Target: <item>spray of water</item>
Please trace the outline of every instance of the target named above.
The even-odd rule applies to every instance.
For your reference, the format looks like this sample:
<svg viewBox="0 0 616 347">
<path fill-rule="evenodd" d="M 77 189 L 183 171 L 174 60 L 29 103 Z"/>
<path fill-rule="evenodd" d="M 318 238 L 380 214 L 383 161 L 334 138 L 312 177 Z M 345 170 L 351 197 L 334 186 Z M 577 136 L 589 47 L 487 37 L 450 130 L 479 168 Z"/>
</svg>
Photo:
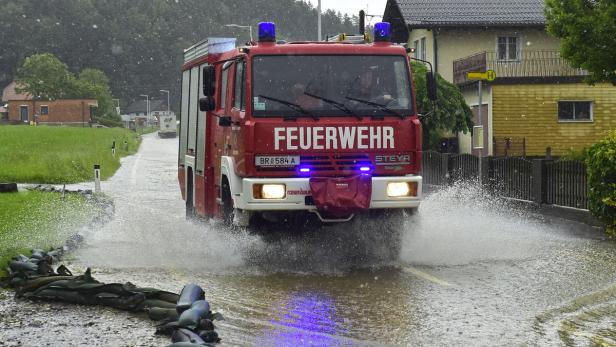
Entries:
<svg viewBox="0 0 616 347">
<path fill-rule="evenodd" d="M 184 205 L 177 185 L 176 140 L 161 140 L 147 136 L 138 155 L 123 159 L 121 168 L 111 180 L 103 183 L 103 190 L 115 199 L 115 218 L 101 229 L 90 231 L 86 237 L 86 246 L 77 254 L 77 259 L 86 266 L 117 268 L 199 269 L 208 272 L 251 271 L 276 272 L 343 272 L 354 268 L 379 267 L 408 263 L 415 264 L 455 264 L 471 262 L 480 259 L 522 257 L 540 246 L 542 240 L 548 242 L 559 227 L 547 225 L 532 215 L 501 200 L 487 196 L 473 184 L 461 184 L 442 189 L 426 197 L 417 214 L 402 221 L 362 218 L 347 224 L 314 228 L 303 233 L 291 232 L 290 226 L 283 226 L 283 232 L 256 235 L 246 231 L 231 231 L 215 222 L 195 223 L 184 219 Z M 519 245 L 511 247 L 512 241 Z"/>
<path fill-rule="evenodd" d="M 428 196 L 423 202 L 420 208 L 420 213 L 407 222 L 408 227 L 404 235 L 401 257 L 402 262 L 422 265 L 456 265 L 479 261 L 518 259 L 524 258 L 541 251 L 550 242 L 569 237 L 563 232 L 561 226 L 551 225 L 541 216 L 513 202 L 488 195 L 473 183 L 460 183 L 453 186 L 443 188 Z"/>
</svg>

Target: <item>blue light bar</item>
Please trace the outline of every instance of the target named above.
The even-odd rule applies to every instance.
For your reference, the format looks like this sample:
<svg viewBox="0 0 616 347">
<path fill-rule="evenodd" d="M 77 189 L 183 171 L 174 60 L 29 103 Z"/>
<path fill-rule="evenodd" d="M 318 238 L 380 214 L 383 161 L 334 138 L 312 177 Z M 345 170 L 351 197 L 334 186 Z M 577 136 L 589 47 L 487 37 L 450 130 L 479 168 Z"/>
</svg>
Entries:
<svg viewBox="0 0 616 347">
<path fill-rule="evenodd" d="M 302 173 L 309 173 L 311 171 L 310 168 L 305 167 L 301 167 L 299 171 Z"/>
<path fill-rule="evenodd" d="M 374 41 L 377 42 L 391 41 L 391 26 L 389 22 L 380 22 L 375 24 L 374 29 Z"/>
<path fill-rule="evenodd" d="M 258 26 L 258 30 L 259 42 L 275 42 L 276 40 L 276 27 L 274 23 L 270 22 L 261 22 Z"/>
<path fill-rule="evenodd" d="M 360 166 L 360 171 L 363 172 L 367 172 L 371 171 L 371 168 L 368 166 L 362 166 L 361 168 Z"/>
</svg>

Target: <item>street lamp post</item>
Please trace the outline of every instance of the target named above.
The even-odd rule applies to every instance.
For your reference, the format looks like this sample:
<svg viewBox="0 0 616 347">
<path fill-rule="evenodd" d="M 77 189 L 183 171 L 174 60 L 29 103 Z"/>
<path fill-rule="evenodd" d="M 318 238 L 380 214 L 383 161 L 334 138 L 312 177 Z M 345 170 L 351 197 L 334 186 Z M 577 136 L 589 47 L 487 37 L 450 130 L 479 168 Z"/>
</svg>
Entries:
<svg viewBox="0 0 616 347">
<path fill-rule="evenodd" d="M 317 41 L 321 41 L 322 37 L 322 26 L 321 9 L 322 9 L 321 4 L 321 0 L 318 0 L 318 9 L 317 7 L 318 13 L 318 24 L 317 22 L 318 28 L 318 37 Z"/>
<path fill-rule="evenodd" d="M 167 111 L 167 115 L 170 115 L 170 91 L 168 90 L 161 90 L 159 91 L 167 94 L 167 107 L 168 105 Z"/>
<path fill-rule="evenodd" d="M 253 38 L 252 26 L 248 26 L 235 24 L 227 24 L 226 27 L 231 27 L 243 29 L 248 29 L 250 32 L 250 41 L 252 42 L 254 41 Z"/>
<path fill-rule="evenodd" d="M 149 126 L 149 118 L 150 108 L 149 95 L 147 95 L 143 94 L 139 96 L 141 96 L 146 98 L 146 126 Z"/>
</svg>

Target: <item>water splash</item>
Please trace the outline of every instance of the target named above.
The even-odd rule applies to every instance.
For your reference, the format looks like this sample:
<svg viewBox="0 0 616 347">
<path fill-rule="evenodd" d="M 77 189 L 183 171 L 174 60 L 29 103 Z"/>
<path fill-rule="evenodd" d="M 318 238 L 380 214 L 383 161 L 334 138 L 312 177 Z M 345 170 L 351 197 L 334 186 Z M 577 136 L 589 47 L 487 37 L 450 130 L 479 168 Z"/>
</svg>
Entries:
<svg viewBox="0 0 616 347">
<path fill-rule="evenodd" d="M 481 261 L 525 258 L 546 248 L 548 243 L 557 239 L 569 237 L 560 231 L 560 226 L 546 224 L 542 217 L 507 200 L 490 196 L 473 183 L 460 183 L 453 186 L 443 188 L 426 197 L 421 206 L 418 214 L 408 221 L 408 227 L 404 235 L 401 260 L 406 263 L 433 265 L 455 265 Z"/>
</svg>

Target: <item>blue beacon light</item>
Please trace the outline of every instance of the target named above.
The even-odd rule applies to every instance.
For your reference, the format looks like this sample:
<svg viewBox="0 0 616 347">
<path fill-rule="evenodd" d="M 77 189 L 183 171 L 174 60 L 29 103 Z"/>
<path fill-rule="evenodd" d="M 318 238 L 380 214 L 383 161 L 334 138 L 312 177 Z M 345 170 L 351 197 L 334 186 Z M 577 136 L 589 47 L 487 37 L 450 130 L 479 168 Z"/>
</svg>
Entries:
<svg viewBox="0 0 616 347">
<path fill-rule="evenodd" d="M 362 166 L 361 168 L 360 166 L 360 171 L 363 172 L 370 172 L 371 170 L 372 169 L 368 166 Z"/>
<path fill-rule="evenodd" d="M 310 173 L 311 170 L 309 170 L 311 169 L 307 167 L 303 167 L 298 170 L 302 173 Z"/>
<path fill-rule="evenodd" d="M 387 42 L 391 41 L 391 26 L 389 22 L 380 22 L 375 24 L 374 29 L 374 41 L 377 42 Z"/>
<path fill-rule="evenodd" d="M 261 22 L 258 26 L 258 32 L 259 42 L 275 42 L 276 40 L 276 27 L 274 23 L 272 22 Z"/>
</svg>

